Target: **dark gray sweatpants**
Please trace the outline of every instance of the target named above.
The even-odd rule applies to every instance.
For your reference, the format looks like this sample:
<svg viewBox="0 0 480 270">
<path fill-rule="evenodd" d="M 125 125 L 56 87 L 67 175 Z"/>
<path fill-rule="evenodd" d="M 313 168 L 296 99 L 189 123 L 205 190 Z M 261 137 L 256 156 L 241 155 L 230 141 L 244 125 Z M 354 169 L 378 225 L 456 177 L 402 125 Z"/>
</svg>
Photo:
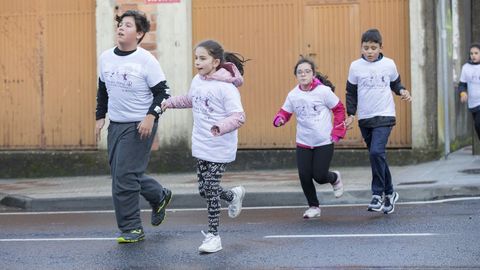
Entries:
<svg viewBox="0 0 480 270">
<path fill-rule="evenodd" d="M 157 205 L 165 198 L 165 192 L 163 187 L 154 179 L 144 174 L 147 167 L 150 156 L 150 151 L 154 137 L 153 135 L 146 139 L 141 140 L 137 128 L 139 122 L 123 123 L 110 122 L 108 129 L 108 153 L 112 179 L 112 194 L 116 217 L 118 228 L 123 232 L 142 228 L 140 216 L 139 193 L 152 205 Z M 155 133 L 159 124 L 155 123 L 151 134 Z"/>
</svg>

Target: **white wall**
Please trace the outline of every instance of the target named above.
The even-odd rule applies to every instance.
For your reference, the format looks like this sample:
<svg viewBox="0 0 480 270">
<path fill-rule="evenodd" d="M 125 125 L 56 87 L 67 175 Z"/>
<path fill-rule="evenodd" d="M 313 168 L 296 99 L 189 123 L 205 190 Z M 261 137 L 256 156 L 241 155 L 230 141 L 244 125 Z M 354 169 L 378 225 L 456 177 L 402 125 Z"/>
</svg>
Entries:
<svg viewBox="0 0 480 270">
<path fill-rule="evenodd" d="M 410 33 L 411 69 L 411 81 L 412 89 L 410 89 L 412 94 L 412 104 L 411 108 L 412 122 L 412 148 L 424 148 L 428 143 L 427 118 L 422 116 L 427 115 L 426 107 L 426 80 L 424 71 L 425 65 L 425 51 L 427 50 L 424 37 L 425 37 L 424 19 L 423 12 L 423 1 L 409 1 Z"/>
<path fill-rule="evenodd" d="M 102 0 L 97 0 L 96 3 L 97 6 L 96 11 L 96 43 L 97 45 L 96 50 L 98 59 L 102 52 L 110 48 L 112 48 L 115 44 L 115 25 L 114 14 L 115 0 L 109 0 L 108 1 Z M 107 149 L 107 138 L 108 116 L 105 126 L 102 131 L 101 135 L 101 139 L 98 144 L 99 149 Z"/>
<path fill-rule="evenodd" d="M 183 0 L 179 3 L 161 4 L 157 4 L 157 38 L 158 46 L 157 50 L 160 63 L 166 75 L 167 81 L 170 87 L 172 96 L 187 94 L 192 77 L 192 35 L 191 0 Z M 175 145 L 182 142 L 187 142 L 190 146 L 191 140 L 190 141 L 193 120 L 191 109 L 169 109 L 161 116 L 158 135 L 160 139 L 160 147 L 168 145 Z"/>
<path fill-rule="evenodd" d="M 183 0 L 179 3 L 175 3 L 155 4 L 157 11 L 157 47 L 158 59 L 166 76 L 172 95 L 178 95 L 187 94 L 192 76 L 192 51 L 191 8 L 191 0 Z M 168 110 L 165 114 L 161 116 L 158 134 L 160 141 L 160 147 L 173 144 L 174 145 L 180 142 L 188 142 L 190 145 L 190 140 L 192 125 L 192 114 L 190 109 L 182 110 Z M 103 51 L 115 46 L 115 27 L 114 12 L 116 0 L 97 0 L 96 19 L 97 59 Z M 107 138 L 108 116 L 107 122 L 102 131 L 102 137 L 99 143 L 99 149 L 107 149 Z"/>
</svg>

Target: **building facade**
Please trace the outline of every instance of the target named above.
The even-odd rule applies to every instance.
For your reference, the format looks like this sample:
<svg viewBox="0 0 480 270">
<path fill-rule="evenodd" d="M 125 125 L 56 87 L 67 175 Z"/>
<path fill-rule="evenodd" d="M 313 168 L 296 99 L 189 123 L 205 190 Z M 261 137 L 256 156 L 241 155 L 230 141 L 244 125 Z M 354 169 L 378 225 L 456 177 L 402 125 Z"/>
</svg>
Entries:
<svg viewBox="0 0 480 270">
<path fill-rule="evenodd" d="M 44 0 L 32 1 L 21 0 L 0 2 L 0 33 L 0 102 L 5 111 L 1 115 L 0 150 L 46 151 L 67 150 L 104 150 L 106 146 L 106 131 L 98 144 L 94 137 L 94 116 L 97 76 L 96 61 L 101 52 L 115 45 L 115 15 L 129 9 L 137 9 L 145 12 L 152 23 L 152 29 L 141 45 L 158 58 L 166 75 L 173 95 L 180 95 L 188 92 L 190 81 L 194 74 L 192 54 L 195 44 L 204 39 L 217 39 L 228 50 L 240 53 L 251 61 L 246 64 L 245 83 L 240 90 L 248 121 L 239 131 L 239 149 L 245 153 L 255 151 L 270 154 L 295 148 L 295 122 L 281 129 L 272 128 L 272 118 L 281 106 L 287 93 L 296 84 L 292 68 L 300 55 L 313 57 L 321 71 L 336 85 L 336 94 L 345 102 L 345 84 L 350 62 L 360 57 L 360 39 L 362 32 L 370 28 L 378 28 L 383 36 L 385 55 L 395 60 L 404 84 L 413 96 L 413 103 L 405 103 L 396 98 L 397 122 L 388 145 L 393 151 L 408 152 L 411 157 L 421 157 L 417 161 L 437 157 L 450 150 L 471 143 L 473 137 L 471 119 L 464 105 L 460 103 L 455 92 L 462 64 L 467 60 L 468 44 L 477 39 L 474 12 L 479 6 L 475 1 L 341 0 L 271 0 L 265 1 L 243 0 L 181 0 L 177 1 L 127 0 Z M 188 157 L 192 124 L 191 110 L 170 110 L 161 117 L 155 150 L 183 152 Z M 356 126 L 336 148 L 347 153 L 364 147 L 359 130 Z"/>
</svg>

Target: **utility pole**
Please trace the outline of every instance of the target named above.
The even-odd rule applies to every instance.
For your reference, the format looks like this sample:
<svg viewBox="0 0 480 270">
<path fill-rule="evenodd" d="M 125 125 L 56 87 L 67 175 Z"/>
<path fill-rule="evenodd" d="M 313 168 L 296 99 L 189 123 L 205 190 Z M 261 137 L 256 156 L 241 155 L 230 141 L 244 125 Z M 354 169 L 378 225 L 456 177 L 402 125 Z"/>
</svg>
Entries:
<svg viewBox="0 0 480 270">
<path fill-rule="evenodd" d="M 447 44 L 446 15 L 446 6 L 447 2 L 445 0 L 441 0 L 437 3 L 440 7 L 440 20 L 439 31 L 441 40 L 440 41 L 440 46 L 441 62 L 442 68 L 441 73 L 443 90 L 444 112 L 444 156 L 446 160 L 450 152 L 450 133 L 449 110 L 449 93 L 450 89 L 448 86 L 448 62 L 447 53 L 448 49 Z"/>
</svg>

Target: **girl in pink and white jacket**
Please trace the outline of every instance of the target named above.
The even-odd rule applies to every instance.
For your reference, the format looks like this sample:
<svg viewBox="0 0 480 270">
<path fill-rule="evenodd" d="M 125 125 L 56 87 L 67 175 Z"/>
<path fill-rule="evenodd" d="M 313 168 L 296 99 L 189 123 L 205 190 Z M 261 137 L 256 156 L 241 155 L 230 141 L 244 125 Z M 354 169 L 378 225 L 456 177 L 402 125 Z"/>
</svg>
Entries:
<svg viewBox="0 0 480 270">
<path fill-rule="evenodd" d="M 304 218 L 320 217 L 321 212 L 313 180 L 320 184 L 330 183 L 333 187 L 334 194 L 337 198 L 343 195 L 343 185 L 340 173 L 336 171 L 329 171 L 330 164 L 334 151 L 334 143 L 338 141 L 345 136 L 346 130 L 344 123 L 345 119 L 345 108 L 337 96 L 333 92 L 335 87 L 326 77 L 316 72 L 316 66 L 312 60 L 302 57 L 295 66 L 294 71 L 298 84 L 287 96 L 285 103 L 275 117 L 273 123 L 274 127 L 279 127 L 287 123 L 294 112 L 297 119 L 296 147 L 297 165 L 301 185 L 309 206 L 303 215 Z M 332 123 L 332 111 L 333 113 L 333 126 Z"/>
<path fill-rule="evenodd" d="M 245 115 L 238 89 L 243 83 L 243 65 L 245 61 L 235 54 L 226 52 L 218 42 L 211 40 L 206 40 L 197 45 L 195 49 L 195 67 L 199 73 L 193 78 L 188 95 L 171 97 L 162 104 L 162 109 L 173 108 L 192 108 L 193 115 L 192 148 L 192 154 L 197 160 L 197 171 L 200 195 L 207 200 L 209 224 L 208 234 L 203 232 L 205 239 L 199 248 L 199 252 L 216 252 L 222 249 L 220 237 L 218 233 L 220 210 L 220 198 L 229 203 L 228 212 L 229 216 L 233 218 L 238 216 L 241 211 L 245 190 L 241 185 L 230 190 L 224 190 L 220 185 L 220 180 L 226 168 L 227 164 L 235 160 L 238 140 L 237 129 L 245 123 Z"/>
</svg>

